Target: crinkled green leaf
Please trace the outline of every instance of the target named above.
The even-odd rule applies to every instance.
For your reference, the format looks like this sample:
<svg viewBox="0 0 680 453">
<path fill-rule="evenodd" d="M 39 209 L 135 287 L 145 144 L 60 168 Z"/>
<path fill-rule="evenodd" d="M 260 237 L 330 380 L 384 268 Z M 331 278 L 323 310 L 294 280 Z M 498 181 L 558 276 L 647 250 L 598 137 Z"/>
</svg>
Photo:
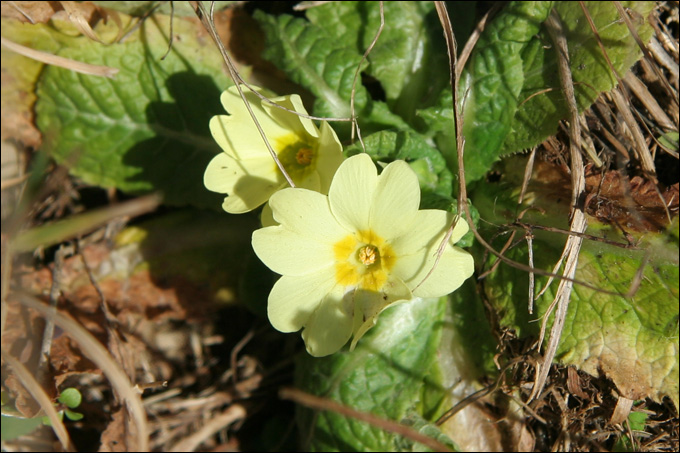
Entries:
<svg viewBox="0 0 680 453">
<path fill-rule="evenodd" d="M 510 2 L 486 28 L 480 37 L 461 78 L 460 89 L 464 103 L 463 112 L 464 122 L 463 131 L 466 140 L 465 163 L 466 181 L 471 182 L 481 178 L 498 158 L 500 149 L 511 127 L 512 120 L 518 105 L 518 98 L 524 83 L 522 52 L 538 32 L 541 24 L 547 17 L 552 7 L 552 2 Z M 443 93 L 440 103 L 429 112 L 419 114 L 424 118 L 442 116 L 431 128 L 441 127 L 442 131 L 436 141 L 445 154 L 452 169 L 458 168 L 455 153 L 455 142 L 451 106 L 451 94 L 449 89 Z"/>
<path fill-rule="evenodd" d="M 368 412 L 397 422 L 413 424 L 414 414 L 422 414 L 421 394 L 428 381 L 429 371 L 435 362 L 440 341 L 445 310 L 446 299 L 434 300 L 417 299 L 390 308 L 381 314 L 379 322 L 358 344 L 353 352 L 343 351 L 324 358 L 315 358 L 305 355 L 301 356 L 296 371 L 296 384 L 301 388 L 312 393 L 325 396 L 363 412 Z M 360 421 L 331 412 L 313 412 L 300 408 L 298 416 L 302 438 L 310 440 L 311 444 L 303 447 L 316 451 L 410 451 L 415 447 L 400 437 Z"/>
<path fill-rule="evenodd" d="M 536 145 L 556 132 L 558 121 L 566 117 L 568 112 L 560 86 L 556 54 L 547 31 L 541 25 L 550 10 L 549 2 L 512 2 L 489 25 L 482 35 L 472 54 L 461 79 L 461 96 L 466 97 L 464 109 L 464 133 L 466 140 L 465 164 L 466 180 L 472 182 L 482 177 L 501 155 L 520 151 Z M 606 61 L 578 3 L 574 2 L 556 2 L 556 9 L 564 23 L 577 102 L 581 110 L 589 107 L 601 92 L 611 90 L 617 82 Z M 588 8 L 614 68 L 621 76 L 640 58 L 641 52 L 626 25 L 619 17 L 615 6 L 609 2 L 585 2 Z M 445 89 L 436 105 L 418 112 L 428 125 L 430 133 L 435 132 L 438 146 L 446 155 L 451 167 L 456 169 L 451 92 Z M 652 29 L 645 19 L 654 6 L 654 2 L 622 2 L 629 10 L 641 39 L 646 42 L 651 35 Z"/>
<path fill-rule="evenodd" d="M 160 16 L 147 21 L 121 44 L 102 45 L 81 36 L 69 36 L 43 25 L 47 33 L 61 44 L 58 55 L 89 63 L 119 68 L 120 72 L 112 79 L 80 74 L 53 66 L 47 67 L 38 86 L 37 123 L 44 136 L 43 146 L 60 163 L 69 167 L 73 174 L 94 185 L 117 188 L 130 193 L 163 191 L 166 203 L 178 205 L 189 204 L 200 207 L 215 207 L 220 205 L 220 197 L 203 188 L 203 173 L 209 161 L 220 149 L 211 137 L 208 126 L 209 119 L 215 114 L 224 113 L 219 101 L 220 92 L 229 84 L 221 69 L 221 60 L 214 47 L 197 39 L 195 23 L 174 19 L 174 32 L 183 38 L 174 41 L 172 49 L 165 59 L 160 60 L 168 49 L 167 31 L 170 17 Z M 106 34 L 117 30 L 109 26 L 97 28 L 97 33 Z"/>
<path fill-rule="evenodd" d="M 623 396 L 631 399 L 671 397 L 678 405 L 678 245 L 671 232 L 659 232 L 647 232 L 634 239 L 638 249 L 617 247 L 600 241 L 585 240 L 581 249 L 575 279 L 621 295 L 612 295 L 576 284 L 573 289 L 556 358 L 562 363 L 575 365 L 594 376 L 602 372 L 612 379 Z M 484 280 L 484 292 L 498 312 L 501 325 L 514 329 L 520 337 L 536 336 L 540 327 L 540 320 L 554 298 L 558 282 L 553 282 L 546 293 L 535 302 L 535 314 L 528 314 L 529 276 L 526 272 L 502 264 Z M 558 203 L 553 194 L 529 190 L 526 196 L 527 204 L 517 207 L 518 184 L 500 182 L 479 187 L 472 197 L 484 221 L 479 225 L 495 225 L 512 223 L 519 212 L 532 205 L 534 209 L 526 210 L 523 222 L 565 228 L 568 217 L 569 203 Z M 563 234 L 543 232 L 534 228 L 533 252 L 534 266 L 550 272 L 558 259 L 566 238 Z M 600 224 L 595 218 L 589 218 L 588 234 L 626 244 L 617 227 Z M 506 253 L 510 259 L 529 264 L 527 244 L 522 242 Z M 644 265 L 639 287 L 632 298 L 624 297 L 635 280 L 638 271 Z M 547 281 L 546 277 L 536 276 L 536 293 Z M 504 234 L 494 244 L 498 250 L 508 237 Z M 498 233 L 496 229 L 487 233 Z"/>
<path fill-rule="evenodd" d="M 568 116 L 568 110 L 560 86 L 555 51 L 545 43 L 551 41 L 544 30 L 539 39 L 535 39 L 523 50 L 524 72 L 525 81 L 519 96 L 519 106 L 512 122 L 512 129 L 503 145 L 502 153 L 511 153 L 534 146 L 557 131 L 558 121 Z M 580 110 L 588 108 L 602 92 L 612 90 L 618 83 L 606 60 L 578 2 L 556 2 L 556 9 L 563 23 L 569 50 L 569 56 L 577 103 Z M 638 45 L 612 2 L 585 2 L 612 65 L 621 77 L 642 55 Z M 646 19 L 653 9 L 655 2 L 647 1 L 620 2 L 627 11 L 642 41 L 647 44 L 654 30 Z"/>
<path fill-rule="evenodd" d="M 432 103 L 442 88 L 449 84 L 448 62 L 440 24 L 432 2 L 384 2 L 385 25 L 375 45 L 368 56 L 369 64 L 365 72 L 379 81 L 384 91 L 388 107 L 411 124 L 417 107 L 423 107 Z M 369 48 L 380 26 L 380 2 L 332 2 L 307 10 L 307 16 L 310 21 L 324 30 L 338 41 L 352 45 L 359 55 Z"/>
<path fill-rule="evenodd" d="M 266 36 L 266 48 L 262 56 L 271 61 L 286 73 L 290 79 L 311 91 L 316 97 L 313 111 L 316 116 L 349 118 L 351 113 L 350 102 L 354 77 L 362 57 L 352 42 L 344 42 L 333 37 L 322 27 L 289 15 L 271 16 L 257 9 L 254 15 L 255 19 L 259 22 Z M 385 103 L 373 100 L 359 78 L 356 85 L 355 108 L 362 129 L 365 133 L 391 127 L 408 128 L 405 122 L 397 115 L 391 112 Z M 349 123 L 335 123 L 334 127 L 342 138 L 349 137 Z"/>
</svg>

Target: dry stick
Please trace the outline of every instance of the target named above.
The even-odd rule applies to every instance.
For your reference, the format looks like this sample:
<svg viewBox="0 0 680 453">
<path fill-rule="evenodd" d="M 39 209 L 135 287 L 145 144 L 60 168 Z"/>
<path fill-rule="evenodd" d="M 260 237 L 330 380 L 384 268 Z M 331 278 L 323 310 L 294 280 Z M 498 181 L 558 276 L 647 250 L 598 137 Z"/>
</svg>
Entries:
<svg viewBox="0 0 680 453">
<path fill-rule="evenodd" d="M 645 58 L 651 63 L 653 60 L 651 55 L 645 44 L 642 42 L 636 29 L 631 22 L 630 18 L 619 1 L 613 1 L 614 5 L 626 24 L 632 36 L 642 51 Z M 651 65 L 657 76 L 661 81 L 670 96 L 670 102 L 675 104 L 676 108 L 680 107 L 678 100 L 673 94 L 673 91 L 667 79 L 662 74 L 658 67 L 655 65 Z"/>
<path fill-rule="evenodd" d="M 649 45 L 649 49 L 654 56 L 656 61 L 667 69 L 671 74 L 672 79 L 677 80 L 680 76 L 679 64 L 667 53 L 656 37 L 653 37 Z M 649 66 L 655 68 L 658 67 L 650 62 Z M 675 91 L 671 89 L 671 96 L 675 96 Z M 664 76 L 663 79 L 667 85 L 669 83 Z"/>
<path fill-rule="evenodd" d="M 66 247 L 62 244 L 55 254 L 55 260 L 54 267 L 52 271 L 52 283 L 49 296 L 50 308 L 52 313 L 56 312 L 60 291 L 61 272 L 65 256 L 73 253 L 73 246 Z M 45 326 L 43 330 L 43 335 L 40 354 L 36 374 L 36 380 L 40 383 L 42 383 L 47 370 L 51 349 L 52 340 L 54 335 L 54 328 L 53 315 L 46 318 Z"/>
<path fill-rule="evenodd" d="M 17 359 L 7 352 L 3 346 L 2 351 L 2 357 L 14 372 L 21 383 L 39 404 L 48 417 L 55 433 L 64 449 L 68 451 L 76 451 L 67 432 L 62 420 L 59 417 L 55 408 L 52 403 L 50 398 L 28 369 Z"/>
<path fill-rule="evenodd" d="M 654 183 L 654 189 L 665 210 L 669 224 L 672 222 L 672 216 L 663 196 L 657 186 L 657 182 L 654 162 L 644 137 L 628 106 L 620 91 L 615 89 L 611 93 L 613 99 L 625 122 L 628 126 L 631 132 L 638 151 L 643 169 L 647 173 Z M 651 167 L 651 173 L 649 170 Z"/>
<path fill-rule="evenodd" d="M 383 430 L 397 434 L 422 444 L 437 452 L 448 452 L 452 451 L 449 447 L 419 432 L 412 428 L 390 420 L 384 419 L 372 414 L 358 411 L 329 399 L 318 397 L 294 388 L 282 388 L 279 392 L 280 398 L 293 401 L 299 404 L 312 409 L 332 411 L 341 415 L 365 422 Z"/>
<path fill-rule="evenodd" d="M 356 86 L 362 65 L 376 44 L 384 28 L 385 23 L 384 14 L 384 2 L 380 0 L 379 4 L 380 24 L 377 32 L 373 40 L 364 53 L 359 63 L 355 72 L 352 86 L 350 104 L 350 114 L 353 121 L 353 126 L 351 130 L 351 139 L 353 143 L 355 130 L 356 129 L 359 142 L 361 143 L 362 149 L 366 152 L 365 146 L 362 139 L 355 113 L 355 102 Z"/>
<path fill-rule="evenodd" d="M 651 155 L 637 124 L 626 105 L 630 103 L 630 97 L 627 92 L 625 84 L 613 65 L 603 44 L 598 31 L 586 6 L 582 0 L 578 2 L 596 39 L 604 58 L 613 74 L 617 80 L 619 88 L 622 93 L 620 94 L 616 89 L 612 90 L 612 95 L 618 108 L 623 116 L 625 122 L 631 130 L 635 142 L 637 146 L 637 153 L 643 169 L 652 179 L 656 181 L 656 174 L 653 161 Z M 624 20 L 628 19 L 627 23 L 632 34 L 634 30 L 625 13 L 619 3 L 619 13 L 624 16 Z M 623 98 L 616 99 L 622 95 L 626 97 L 624 102 Z M 639 45 L 641 42 L 638 36 L 637 40 Z"/>
<path fill-rule="evenodd" d="M 630 250 L 641 250 L 642 248 L 636 245 L 628 243 L 624 243 L 588 234 L 574 232 L 555 227 L 550 227 L 534 224 L 528 224 L 521 222 L 521 219 L 518 219 L 510 225 L 523 228 L 527 230 L 539 229 L 540 230 L 547 231 L 560 234 L 578 236 L 584 239 L 590 240 L 594 242 L 598 242 L 609 245 Z"/>
<path fill-rule="evenodd" d="M 234 347 L 231 352 L 230 357 L 230 363 L 232 374 L 232 379 L 235 389 L 239 382 L 238 369 L 238 360 L 237 362 L 238 355 L 245 346 L 255 335 L 255 331 L 251 328 L 247 333 Z"/>
<path fill-rule="evenodd" d="M 0 43 L 9 50 L 32 59 L 51 65 L 60 67 L 80 73 L 90 75 L 101 76 L 109 78 L 113 78 L 119 71 L 119 69 L 100 65 L 93 65 L 55 55 L 23 46 L 16 43 L 3 37 L 0 37 Z"/>
<path fill-rule="evenodd" d="M 579 119 L 583 133 L 581 139 L 583 140 L 583 144 L 586 148 L 586 152 L 597 169 L 602 168 L 604 164 L 597 154 L 592 138 L 591 138 L 585 117 L 585 115 L 581 115 Z"/>
<path fill-rule="evenodd" d="M 654 97 L 643 83 L 635 75 L 632 71 L 629 71 L 624 78 L 624 80 L 635 95 L 649 112 L 651 116 L 655 119 L 661 128 L 665 131 L 678 131 L 678 125 L 672 121 L 658 103 Z"/>
<path fill-rule="evenodd" d="M 174 2 L 171 1 L 170 4 L 171 11 L 169 21 L 169 31 L 168 48 L 166 52 L 160 59 L 162 62 L 168 56 L 172 48 L 174 40 L 174 16 L 175 12 L 174 7 Z"/>
<path fill-rule="evenodd" d="M 54 323 L 62 329 L 76 341 L 84 354 L 101 369 L 121 399 L 125 402 L 134 422 L 137 433 L 137 444 L 134 448 L 138 451 L 148 451 L 148 432 L 146 414 L 142 405 L 140 394 L 134 390 L 133 386 L 125 373 L 111 356 L 104 346 L 89 332 L 69 315 L 60 311 L 52 313 L 49 307 L 34 297 L 24 293 L 18 293 L 18 300 L 21 304 L 37 311 L 45 318 L 53 317 Z"/>
<path fill-rule="evenodd" d="M 237 421 L 244 419 L 247 414 L 245 408 L 239 404 L 234 404 L 220 414 L 212 417 L 210 421 L 204 425 L 195 433 L 183 439 L 169 449 L 168 451 L 175 452 L 194 451 L 204 442 L 212 436 Z"/>
<path fill-rule="evenodd" d="M 104 293 L 99 284 L 83 252 L 80 241 L 78 241 L 76 250 L 81 259 L 90 283 L 96 291 L 100 301 L 100 306 L 106 322 L 106 330 L 109 335 L 109 350 L 113 357 L 118 360 L 122 367 L 130 379 L 134 379 L 134 370 L 130 365 L 130 360 L 124 360 L 125 356 L 122 351 L 122 346 L 123 342 L 120 334 L 116 327 L 119 324 L 116 318 L 111 312 Z"/>
<path fill-rule="evenodd" d="M 574 93 L 573 81 L 570 69 L 568 48 L 561 21 L 556 11 L 553 10 L 545 23 L 547 30 L 556 46 L 561 87 L 564 93 L 570 113 L 570 126 L 569 130 L 572 188 L 571 207 L 571 219 L 570 230 L 580 233 L 585 232 L 587 223 L 581 200 L 585 190 L 584 169 L 579 146 L 581 137 L 579 116 Z M 534 399 L 544 387 L 552 361 L 555 355 L 566 317 L 573 283 L 567 280 L 561 280 L 557 292 L 554 302 L 556 306 L 554 321 L 542 363 L 537 364 L 540 369 L 530 396 L 529 400 Z M 566 258 L 563 274 L 573 278 L 576 271 L 579 253 L 583 241 L 581 237 L 572 235 L 567 239 L 562 256 Z M 546 314 L 541 327 L 541 336 L 538 343 L 540 349 L 548 318 Z"/>
<path fill-rule="evenodd" d="M 16 4 L 18 3 L 14 1 L 10 1 L 6 3 L 8 3 L 11 5 L 25 17 L 31 24 L 35 24 L 36 23 L 31 16 L 18 5 Z"/>
<path fill-rule="evenodd" d="M 98 37 L 90 25 L 81 8 L 75 1 L 61 1 L 60 4 L 67 15 L 70 22 L 84 35 L 91 40 L 101 44 L 104 44 Z"/>
<path fill-rule="evenodd" d="M 522 204 L 533 171 L 533 167 L 536 153 L 536 147 L 534 147 L 531 152 L 527 163 L 525 169 L 521 191 L 518 200 L 518 205 Z M 535 275 L 533 271 L 529 272 L 528 281 L 528 313 L 533 314 L 534 303 L 535 299 Z M 528 264 L 532 269 L 534 266 L 533 243 L 533 234 L 529 228 L 524 235 L 527 242 L 528 252 Z"/>
<path fill-rule="evenodd" d="M 611 95 L 614 102 L 625 123 L 628 127 L 635 143 L 635 149 L 640 160 L 643 170 L 651 177 L 655 176 L 654 162 L 642 132 L 639 127 L 637 122 L 631 112 L 632 107 L 629 101 L 624 97 L 622 93 L 626 88 L 621 81 L 619 88 L 611 91 Z"/>
</svg>

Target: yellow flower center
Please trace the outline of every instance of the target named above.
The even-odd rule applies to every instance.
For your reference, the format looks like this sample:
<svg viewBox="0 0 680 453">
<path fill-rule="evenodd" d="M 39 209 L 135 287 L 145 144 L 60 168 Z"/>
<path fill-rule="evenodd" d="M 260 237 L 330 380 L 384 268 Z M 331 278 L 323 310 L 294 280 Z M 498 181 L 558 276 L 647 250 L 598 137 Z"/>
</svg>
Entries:
<svg viewBox="0 0 680 453">
<path fill-rule="evenodd" d="M 376 259 L 376 253 L 377 251 L 375 247 L 371 246 L 365 246 L 360 249 L 359 256 L 360 261 L 365 265 L 369 266 L 375 263 Z"/>
<path fill-rule="evenodd" d="M 308 148 L 300 148 L 296 155 L 296 160 L 299 165 L 307 166 L 311 164 L 314 154 L 312 150 Z"/>
<path fill-rule="evenodd" d="M 272 143 L 280 161 L 288 173 L 295 182 L 301 181 L 311 172 L 316 168 L 316 152 L 315 147 L 311 144 L 304 142 L 302 138 L 296 134 L 290 133 L 276 140 L 276 142 Z M 276 170 L 278 173 L 278 166 Z"/>
<path fill-rule="evenodd" d="M 396 257 L 390 245 L 386 241 L 371 230 L 367 230 L 350 234 L 334 244 L 334 253 L 336 260 L 335 269 L 337 282 L 344 286 L 351 286 L 373 291 L 379 291 L 388 279 L 389 273 L 396 261 Z"/>
</svg>

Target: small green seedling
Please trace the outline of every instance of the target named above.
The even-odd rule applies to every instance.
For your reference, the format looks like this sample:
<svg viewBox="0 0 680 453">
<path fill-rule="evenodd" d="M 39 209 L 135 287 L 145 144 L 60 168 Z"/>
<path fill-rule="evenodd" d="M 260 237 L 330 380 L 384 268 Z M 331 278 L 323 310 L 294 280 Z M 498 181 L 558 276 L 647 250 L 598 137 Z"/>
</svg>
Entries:
<svg viewBox="0 0 680 453">
<path fill-rule="evenodd" d="M 38 416 L 29 418 L 23 417 L 12 405 L 7 405 L 9 399 L 4 391 L 2 394 L 2 407 L 1 440 L 8 441 L 29 434 L 42 425 L 51 426 L 49 418 L 45 416 Z M 82 395 L 76 388 L 66 388 L 59 396 L 55 404 L 59 410 L 57 415 L 63 420 L 64 414 L 70 421 L 77 421 L 83 419 L 83 414 L 72 411 L 82 403 Z"/>
</svg>

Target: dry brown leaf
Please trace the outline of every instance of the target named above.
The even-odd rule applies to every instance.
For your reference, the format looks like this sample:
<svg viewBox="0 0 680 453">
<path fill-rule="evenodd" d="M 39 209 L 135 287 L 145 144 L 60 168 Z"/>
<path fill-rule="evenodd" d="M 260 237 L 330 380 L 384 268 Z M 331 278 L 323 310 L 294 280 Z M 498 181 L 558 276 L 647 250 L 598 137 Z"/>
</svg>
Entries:
<svg viewBox="0 0 680 453">
<path fill-rule="evenodd" d="M 119 408 L 113 415 L 110 422 L 107 427 L 101 435 L 99 452 L 124 452 L 128 451 L 127 447 L 125 426 L 126 412 L 125 408 Z M 134 443 L 134 438 L 130 440 Z"/>
</svg>

